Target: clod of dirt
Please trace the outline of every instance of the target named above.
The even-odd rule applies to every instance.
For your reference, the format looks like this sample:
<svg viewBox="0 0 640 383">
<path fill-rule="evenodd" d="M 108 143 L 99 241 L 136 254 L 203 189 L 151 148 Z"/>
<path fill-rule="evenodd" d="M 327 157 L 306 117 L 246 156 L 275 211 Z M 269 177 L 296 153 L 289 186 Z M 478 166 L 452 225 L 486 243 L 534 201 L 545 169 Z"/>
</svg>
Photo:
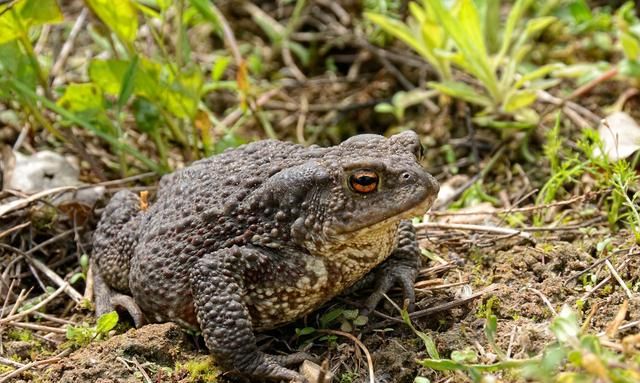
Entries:
<svg viewBox="0 0 640 383">
<path fill-rule="evenodd" d="M 30 359 L 30 354 L 34 347 L 34 343 L 25 341 L 12 341 L 4 343 L 4 355 L 10 357 L 16 357 L 22 360 Z"/>
<path fill-rule="evenodd" d="M 385 382 L 407 383 L 413 382 L 419 366 L 415 363 L 416 357 L 416 353 L 413 349 L 412 345 L 403 345 L 396 341 L 392 341 L 372 352 L 373 363 L 376 369 L 376 381 Z"/>
<path fill-rule="evenodd" d="M 45 371 L 41 381 L 48 383 L 74 383 L 87 382 L 118 383 L 139 382 L 140 368 L 144 368 L 145 372 L 153 379 L 157 378 L 163 381 L 159 374 L 163 374 L 162 368 L 173 369 L 178 362 L 190 359 L 194 359 L 198 356 L 187 336 L 176 324 L 171 323 L 147 325 L 139 329 L 133 329 L 124 334 L 113 337 L 105 341 L 93 343 L 72 353 L 69 357 L 65 358 Z"/>
</svg>

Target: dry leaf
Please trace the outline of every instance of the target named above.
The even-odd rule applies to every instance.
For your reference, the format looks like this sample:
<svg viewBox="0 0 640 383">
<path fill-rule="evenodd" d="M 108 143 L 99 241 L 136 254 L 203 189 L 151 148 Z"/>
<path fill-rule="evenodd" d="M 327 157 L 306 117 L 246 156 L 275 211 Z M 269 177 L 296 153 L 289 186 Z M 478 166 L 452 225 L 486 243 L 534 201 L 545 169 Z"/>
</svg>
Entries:
<svg viewBox="0 0 640 383">
<path fill-rule="evenodd" d="M 613 161 L 626 158 L 635 152 L 640 148 L 640 127 L 633 118 L 626 113 L 622 112 L 615 112 L 604 119 L 598 128 L 598 132 L 603 144 L 603 149 L 608 158 Z"/>
</svg>

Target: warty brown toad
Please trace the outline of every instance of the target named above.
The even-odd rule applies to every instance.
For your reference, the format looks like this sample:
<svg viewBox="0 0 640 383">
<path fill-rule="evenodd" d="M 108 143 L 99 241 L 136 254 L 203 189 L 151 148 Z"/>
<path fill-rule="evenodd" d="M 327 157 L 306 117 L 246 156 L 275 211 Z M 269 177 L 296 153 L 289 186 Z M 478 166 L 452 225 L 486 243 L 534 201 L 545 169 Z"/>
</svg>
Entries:
<svg viewBox="0 0 640 383">
<path fill-rule="evenodd" d="M 257 349 L 253 331 L 273 328 L 308 314 L 367 275 L 375 277 L 376 287 L 365 303 L 366 311 L 372 310 L 387 291 L 397 282 L 412 305 L 414 298 L 413 286 L 419 263 L 419 252 L 413 227 L 407 219 L 425 213 L 438 193 L 438 183 L 419 163 L 422 149 L 417 134 L 407 131 L 388 138 L 376 135 L 358 135 L 333 148 L 309 147 L 273 140 L 255 142 L 194 163 L 161 179 L 155 203 L 145 210 L 141 209 L 139 196 L 129 191 L 118 191 L 107 206 L 95 233 L 92 266 L 95 272 L 96 312 L 101 315 L 119 305 L 127 309 L 138 326 L 144 319 L 155 322 L 173 321 L 202 331 L 207 346 L 218 364 L 252 377 L 301 380 L 300 375 L 284 366 L 300 362 L 305 355 L 299 353 L 284 357 L 266 354 Z"/>
</svg>

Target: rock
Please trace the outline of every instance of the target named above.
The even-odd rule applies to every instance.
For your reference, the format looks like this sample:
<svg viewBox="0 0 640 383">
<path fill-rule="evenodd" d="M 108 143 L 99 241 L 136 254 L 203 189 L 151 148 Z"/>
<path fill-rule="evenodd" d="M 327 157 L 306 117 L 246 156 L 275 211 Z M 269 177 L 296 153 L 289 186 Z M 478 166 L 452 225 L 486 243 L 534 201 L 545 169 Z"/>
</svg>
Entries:
<svg viewBox="0 0 640 383">
<path fill-rule="evenodd" d="M 306 359 L 300 367 L 299 372 L 311 383 L 331 383 L 334 377 L 332 372 L 327 370 L 323 370 L 321 366 Z M 322 372 L 324 376 L 323 382 L 320 381 Z"/>
</svg>

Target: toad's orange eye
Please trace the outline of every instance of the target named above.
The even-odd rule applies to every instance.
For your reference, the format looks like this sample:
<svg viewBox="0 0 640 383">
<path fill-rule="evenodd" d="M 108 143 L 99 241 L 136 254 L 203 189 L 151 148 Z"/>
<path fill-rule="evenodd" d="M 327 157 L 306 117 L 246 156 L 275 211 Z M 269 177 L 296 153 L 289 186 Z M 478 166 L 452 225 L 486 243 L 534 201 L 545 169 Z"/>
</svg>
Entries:
<svg viewBox="0 0 640 383">
<path fill-rule="evenodd" d="M 379 180 L 378 176 L 375 172 L 368 170 L 362 170 L 356 172 L 350 176 L 349 180 L 351 188 L 356 192 L 364 194 L 374 192 L 377 188 Z"/>
</svg>

